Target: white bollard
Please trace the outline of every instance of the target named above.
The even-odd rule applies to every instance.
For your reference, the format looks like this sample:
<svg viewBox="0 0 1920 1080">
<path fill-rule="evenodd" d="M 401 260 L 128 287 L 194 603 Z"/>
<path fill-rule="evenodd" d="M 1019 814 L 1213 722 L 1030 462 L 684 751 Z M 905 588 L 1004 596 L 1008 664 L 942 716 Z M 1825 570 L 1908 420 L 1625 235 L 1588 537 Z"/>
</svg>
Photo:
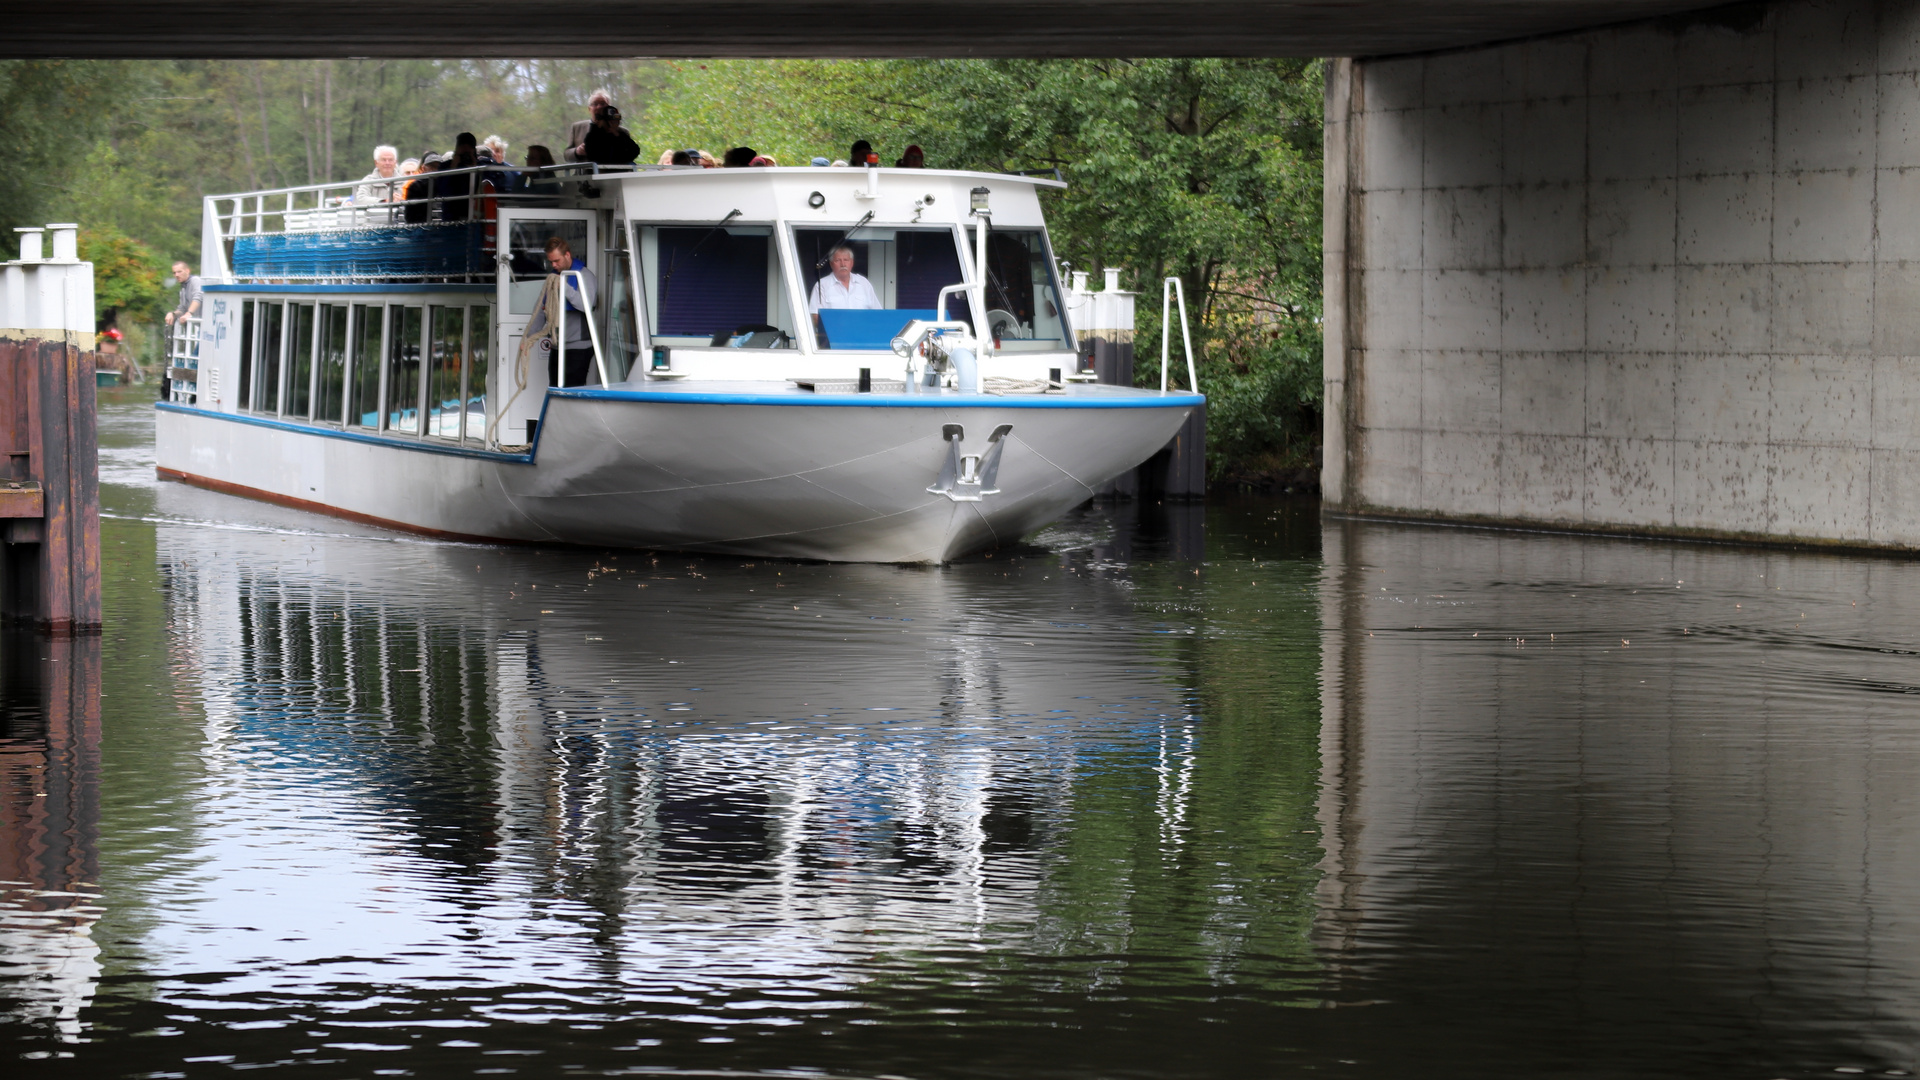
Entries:
<svg viewBox="0 0 1920 1080">
<path fill-rule="evenodd" d="M 78 261 L 77 240 L 78 225 L 74 223 L 50 224 L 45 227 L 52 233 L 52 259 L 60 261 Z"/>
<path fill-rule="evenodd" d="M 58 223 L 43 227 L 16 228 L 21 240 L 20 260 L 0 263 L 0 339 L 67 341 L 85 351 L 95 349 L 93 264 L 78 260 L 76 224 Z M 53 255 L 49 259 L 45 252 L 44 233 L 53 231 Z"/>
</svg>

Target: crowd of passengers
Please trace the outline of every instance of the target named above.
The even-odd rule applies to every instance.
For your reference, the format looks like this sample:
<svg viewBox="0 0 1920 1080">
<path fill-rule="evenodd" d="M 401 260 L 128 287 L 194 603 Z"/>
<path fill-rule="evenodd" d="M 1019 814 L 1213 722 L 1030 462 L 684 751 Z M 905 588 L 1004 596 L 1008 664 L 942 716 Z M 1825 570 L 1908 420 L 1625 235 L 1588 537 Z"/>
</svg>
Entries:
<svg viewBox="0 0 1920 1080">
<path fill-rule="evenodd" d="M 496 134 L 479 141 L 472 133 L 461 132 L 451 153 L 431 152 L 401 161 L 395 148 L 384 144 L 374 150 L 374 169 L 356 187 L 353 202 L 359 205 L 386 202 L 405 203 L 404 218 L 410 223 L 467 218 L 470 195 L 550 192 L 554 183 L 547 171 L 559 165 L 548 145 L 529 145 L 520 168 L 510 164 L 507 142 Z M 596 91 L 587 99 L 588 117 L 571 124 L 560 160 L 568 163 L 594 163 L 607 166 L 635 166 L 641 149 L 622 122 L 622 115 L 605 89 Z M 701 149 L 668 149 L 659 155 L 657 165 L 707 168 L 774 167 L 780 164 L 771 156 L 742 145 L 728 150 L 720 159 Z M 846 159 L 811 158 L 813 167 L 854 167 L 881 164 L 880 156 L 866 139 L 854 142 Z M 918 145 L 909 145 L 894 165 L 901 168 L 925 168 L 924 152 Z M 472 168 L 488 172 L 438 178 L 432 174 Z"/>
</svg>

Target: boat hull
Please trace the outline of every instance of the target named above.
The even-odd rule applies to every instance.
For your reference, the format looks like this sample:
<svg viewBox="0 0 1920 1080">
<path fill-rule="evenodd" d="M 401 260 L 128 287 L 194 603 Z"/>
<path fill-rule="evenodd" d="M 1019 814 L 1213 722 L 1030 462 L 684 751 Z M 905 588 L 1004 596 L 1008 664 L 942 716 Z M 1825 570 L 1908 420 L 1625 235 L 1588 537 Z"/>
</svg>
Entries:
<svg viewBox="0 0 1920 1080">
<path fill-rule="evenodd" d="M 1014 539 L 1049 523 L 1167 444 L 1201 398 L 1120 388 L 1086 387 L 1071 396 L 901 395 L 897 404 L 877 404 L 872 396 L 627 391 L 616 389 L 550 393 L 534 449 L 526 455 L 490 454 L 422 440 L 366 435 L 189 408 L 161 406 L 157 440 L 162 474 L 361 519 L 441 535 L 500 541 L 527 541 L 849 561 L 933 563 Z M 991 431 L 1005 425 L 995 492 L 957 500 L 933 491 L 951 452 L 946 437 L 950 424 L 962 428 L 961 453 L 986 455 Z"/>
</svg>

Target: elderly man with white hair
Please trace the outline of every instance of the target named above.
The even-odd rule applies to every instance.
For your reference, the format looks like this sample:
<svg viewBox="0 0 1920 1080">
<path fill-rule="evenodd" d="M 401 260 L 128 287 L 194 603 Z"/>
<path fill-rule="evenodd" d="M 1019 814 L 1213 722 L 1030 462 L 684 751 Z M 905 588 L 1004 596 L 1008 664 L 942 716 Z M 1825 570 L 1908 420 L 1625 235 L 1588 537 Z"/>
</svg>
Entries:
<svg viewBox="0 0 1920 1080">
<path fill-rule="evenodd" d="M 563 157 L 568 162 L 585 161 L 584 145 L 587 135 L 592 129 L 602 110 L 612 105 L 609 90 L 603 88 L 594 90 L 587 100 L 589 119 L 576 121 L 571 125 Z M 617 133 L 631 138 L 631 133 L 623 126 L 615 125 Z"/>
<path fill-rule="evenodd" d="M 489 153 L 494 163 L 502 165 L 508 164 L 508 153 L 509 145 L 499 134 L 492 134 L 482 141 L 481 147 Z"/>
<path fill-rule="evenodd" d="M 359 204 L 376 203 L 386 201 L 393 197 L 398 185 L 383 182 L 397 179 L 400 175 L 396 148 L 389 145 L 382 145 L 375 148 L 373 156 L 375 167 L 355 190 L 354 202 Z"/>
</svg>

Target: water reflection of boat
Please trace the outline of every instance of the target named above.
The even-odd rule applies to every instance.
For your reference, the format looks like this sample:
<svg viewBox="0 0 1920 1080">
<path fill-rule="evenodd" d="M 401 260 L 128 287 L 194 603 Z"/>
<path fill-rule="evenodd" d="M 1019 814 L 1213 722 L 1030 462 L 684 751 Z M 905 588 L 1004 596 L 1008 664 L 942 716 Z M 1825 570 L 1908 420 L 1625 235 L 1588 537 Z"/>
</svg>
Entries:
<svg viewBox="0 0 1920 1080">
<path fill-rule="evenodd" d="M 548 192 L 437 201 L 448 220 L 389 221 L 404 208 L 340 205 L 352 184 L 207 198 L 202 251 L 209 297 L 197 356 L 183 359 L 158 419 L 159 467 L 164 476 L 442 535 L 882 562 L 940 562 L 1043 526 L 1167 444 L 1201 397 L 1094 384 L 1078 352 L 1046 235 L 1037 188 L 1056 182 L 1015 176 L 926 170 L 744 169 L 715 172 L 671 169 L 611 175 L 559 175 Z M 604 288 L 589 300 L 594 373 L 581 385 L 549 386 L 547 356 L 521 339 L 548 276 L 543 244 L 564 238 Z M 809 312 L 809 291 L 837 247 L 849 247 L 883 310 Z M 977 333 L 974 310 L 989 312 L 991 333 Z"/>
<path fill-rule="evenodd" d="M 160 544 L 207 714 L 211 767 L 244 771 L 266 762 L 315 777 L 301 812 L 352 792 L 337 816 L 378 820 L 414 834 L 420 855 L 514 876 L 526 872 L 608 913 L 664 903 L 690 922 L 730 935 L 746 904 L 892 928 L 916 940 L 972 931 L 982 919 L 1031 921 L 1035 902 L 1026 859 L 1047 840 L 1040 820 L 1067 817 L 1082 773 L 1107 754 L 1133 756 L 1160 787 L 1157 811 L 1176 821 L 1185 811 L 1194 746 L 1178 732 L 1137 748 L 1140 724 L 1184 726 L 1177 694 L 1156 670 L 1101 667 L 1098 680 L 1062 679 L 1059 664 L 1093 643 L 1093 627 L 1131 611 L 1129 591 L 1116 584 L 1091 608 L 1078 581 L 1073 627 L 1032 617 L 1033 594 L 986 600 L 936 570 L 786 564 L 777 578 L 708 590 L 707 580 L 752 572 L 726 562 L 619 568 L 615 561 L 567 557 L 568 578 L 544 577 L 546 560 L 525 551 L 344 537 L 303 539 L 280 529 L 233 533 L 213 551 L 188 530 L 164 527 Z M 832 881 L 866 879 L 876 866 L 917 881 L 916 894 L 835 899 Z M 789 928 L 788 962 L 828 963 L 813 935 Z M 442 774 L 451 754 L 477 790 L 456 797 Z M 536 619 L 507 595 L 517 590 L 555 606 Z M 732 908 L 702 910 L 710 890 L 733 894 Z M 765 951 L 737 962 L 767 974 Z M 665 610 L 674 612 L 671 639 L 656 633 Z"/>
<path fill-rule="evenodd" d="M 47 638 L 10 628 L 0 632 L 0 992 L 0 1022 L 46 1031 L 64 1044 L 80 1041 L 83 1009 L 92 1001 L 101 972 L 100 947 L 92 933 L 101 916 L 97 843 L 99 826 L 100 642 L 95 637 Z"/>
</svg>

